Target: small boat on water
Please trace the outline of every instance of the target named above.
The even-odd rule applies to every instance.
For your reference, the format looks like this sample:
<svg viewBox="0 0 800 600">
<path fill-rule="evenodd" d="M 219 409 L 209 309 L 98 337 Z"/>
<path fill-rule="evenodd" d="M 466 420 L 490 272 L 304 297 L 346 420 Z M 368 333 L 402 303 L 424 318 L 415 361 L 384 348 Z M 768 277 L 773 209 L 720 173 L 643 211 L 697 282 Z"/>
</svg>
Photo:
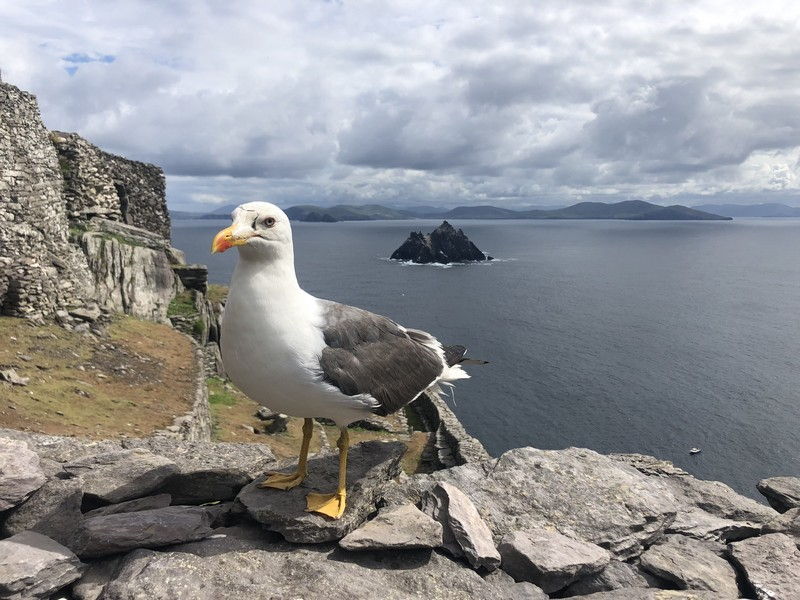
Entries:
<svg viewBox="0 0 800 600">
<path fill-rule="evenodd" d="M 701 449 L 696 447 L 692 447 L 689 452 L 692 455 L 698 454 L 702 451 Z"/>
</svg>

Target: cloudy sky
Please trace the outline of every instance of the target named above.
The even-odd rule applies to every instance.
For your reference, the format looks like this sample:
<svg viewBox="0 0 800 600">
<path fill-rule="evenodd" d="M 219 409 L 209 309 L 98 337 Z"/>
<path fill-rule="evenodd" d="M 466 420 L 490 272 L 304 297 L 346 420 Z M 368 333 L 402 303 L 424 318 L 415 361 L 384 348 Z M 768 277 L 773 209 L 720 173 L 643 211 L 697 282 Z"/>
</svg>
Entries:
<svg viewBox="0 0 800 600">
<path fill-rule="evenodd" d="M 8 0 L 0 4 L 0 66 L 4 80 L 36 93 L 48 128 L 75 131 L 109 151 L 160 165 L 167 172 L 169 204 L 176 209 L 205 210 L 229 203 L 263 198 L 278 203 L 429 205 L 492 204 L 512 207 L 562 205 L 585 199 L 645 198 L 660 203 L 779 201 L 800 205 L 800 6 L 795 2 L 593 2 L 439 2 L 435 0 L 386 2 L 66 1 Z"/>
</svg>

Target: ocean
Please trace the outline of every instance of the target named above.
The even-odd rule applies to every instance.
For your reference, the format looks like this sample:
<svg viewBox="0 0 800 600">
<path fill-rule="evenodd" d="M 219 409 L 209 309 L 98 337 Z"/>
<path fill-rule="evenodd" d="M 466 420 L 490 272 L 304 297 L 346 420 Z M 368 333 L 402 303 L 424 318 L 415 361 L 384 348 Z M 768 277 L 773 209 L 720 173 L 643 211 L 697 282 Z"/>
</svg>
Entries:
<svg viewBox="0 0 800 600">
<path fill-rule="evenodd" d="M 406 265 L 386 259 L 413 230 L 431 231 L 440 221 L 389 221 L 293 224 L 299 282 L 310 293 L 384 314 L 407 326 L 427 330 L 446 343 L 466 345 L 470 356 L 490 361 L 489 365 L 468 367 L 472 378 L 458 383 L 450 404 L 469 432 L 481 440 L 493 455 L 526 444 L 540 448 L 586 447 L 601 452 L 639 452 L 670 460 L 698 477 L 724 481 L 739 492 L 760 499 L 754 484 L 764 476 L 800 475 L 800 219 L 738 219 L 731 222 L 544 221 L 454 221 L 480 249 L 499 259 L 494 262 L 450 267 Z M 237 252 L 209 255 L 210 239 L 229 221 L 177 221 L 173 221 L 173 244 L 186 252 L 188 261 L 208 264 L 210 282 L 228 284 Z M 690 456 L 692 446 L 703 451 Z"/>
</svg>

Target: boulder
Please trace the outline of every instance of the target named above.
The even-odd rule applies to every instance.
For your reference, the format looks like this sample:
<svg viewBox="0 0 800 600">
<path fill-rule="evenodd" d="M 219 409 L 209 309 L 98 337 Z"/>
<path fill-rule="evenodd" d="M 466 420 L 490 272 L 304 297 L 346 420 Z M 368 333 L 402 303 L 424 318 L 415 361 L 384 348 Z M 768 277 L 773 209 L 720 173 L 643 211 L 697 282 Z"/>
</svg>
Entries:
<svg viewBox="0 0 800 600">
<path fill-rule="evenodd" d="M 594 544 L 571 539 L 555 531 L 543 529 L 511 532 L 504 537 L 498 548 L 502 559 L 502 569 L 518 581 L 528 581 L 535 584 L 548 594 L 559 590 L 582 577 L 599 573 L 609 564 L 611 557 L 607 551 Z"/>
<path fill-rule="evenodd" d="M 800 508 L 793 508 L 781 514 L 765 525 L 763 531 L 766 533 L 784 533 L 795 538 L 795 539 L 800 546 Z"/>
<path fill-rule="evenodd" d="M 564 593 L 564 597 L 581 596 L 598 592 L 629 588 L 658 588 L 663 587 L 661 580 L 645 571 L 638 565 L 612 560 L 601 572 L 582 578 L 567 587 Z"/>
<path fill-rule="evenodd" d="M 91 455 L 80 458 L 63 465 L 64 470 L 70 474 L 79 478 L 85 495 L 97 500 L 114 503 L 145 496 L 157 489 L 172 475 L 178 471 L 177 465 L 172 461 L 143 449 L 139 448 L 131 450 L 120 450 Z"/>
<path fill-rule="evenodd" d="M 94 518 L 113 514 L 135 512 L 163 508 L 169 506 L 172 501 L 171 495 L 165 493 L 135 499 L 115 504 L 105 506 L 89 511 L 84 514 L 84 518 Z"/>
<path fill-rule="evenodd" d="M 348 534 L 339 541 L 339 546 L 347 550 L 400 549 L 433 548 L 440 546 L 442 542 L 442 525 L 425 514 L 412 504 L 402 506 L 382 509 L 375 518 Z"/>
<path fill-rule="evenodd" d="M 491 531 L 470 499 L 457 487 L 448 483 L 438 483 L 428 493 L 423 500 L 423 510 L 434 519 L 441 523 L 443 530 L 443 547 L 453 556 L 465 558 L 474 569 L 483 568 L 491 571 L 499 567 L 501 558 L 494 543 Z"/>
<path fill-rule="evenodd" d="M 541 450 L 533 448 L 519 448 L 507 452 L 499 458 L 477 463 L 471 463 L 431 474 L 434 480 L 452 483 L 466 493 L 486 520 L 497 542 L 512 531 L 543 528 L 554 529 L 571 538 L 591 542 L 607 549 L 619 559 L 624 560 L 637 556 L 671 524 L 675 516 L 675 499 L 663 482 L 646 476 L 630 466 L 587 449 Z"/>
<path fill-rule="evenodd" d="M 35 532 L 26 531 L 0 541 L 0 596 L 5 600 L 29 600 L 49 597 L 55 592 L 79 578 L 84 566 L 75 555 L 67 548 L 47 537 Z"/>
<path fill-rule="evenodd" d="M 347 508 L 339 519 L 333 520 L 321 515 L 306 511 L 306 495 L 310 492 L 331 492 L 336 490 L 338 482 L 338 455 L 331 454 L 311 459 L 308 466 L 308 475 L 303 483 L 289 491 L 257 487 L 263 477 L 242 489 L 236 498 L 236 510 L 245 511 L 255 520 L 263 524 L 267 529 L 281 533 L 288 541 L 300 543 L 316 543 L 340 539 L 358 527 L 374 511 L 386 482 L 397 475 L 400 470 L 399 463 L 407 447 L 401 442 L 368 441 L 350 447 L 348 464 Z M 290 470 L 296 469 L 296 464 L 282 465 Z"/>
<path fill-rule="evenodd" d="M 3 535 L 10 536 L 26 530 L 32 530 L 46 536 L 67 547 L 71 545 L 73 535 L 82 520 L 81 510 L 82 492 L 79 482 L 55 478 L 48 481 L 40 488 L 24 503 L 9 512 L 3 526 Z"/>
<path fill-rule="evenodd" d="M 679 535 L 670 535 L 643 553 L 640 558 L 642 568 L 682 589 L 707 590 L 716 592 L 720 598 L 739 598 L 739 592 L 736 580 L 736 572 L 728 561 L 718 555 L 720 550 L 714 548 L 708 543 Z"/>
<path fill-rule="evenodd" d="M 800 551 L 791 537 L 780 533 L 773 533 L 729 544 L 728 548 L 732 559 L 741 569 L 760 600 L 792 600 L 800 598 Z"/>
<path fill-rule="evenodd" d="M 417 263 L 440 263 L 444 264 L 456 262 L 484 261 L 490 259 L 470 241 L 461 229 L 457 230 L 445 220 L 443 223 L 432 232 L 426 235 L 419 232 L 412 232 L 404 243 L 391 254 L 391 259 L 396 260 L 411 261 Z"/>
<path fill-rule="evenodd" d="M 759 481 L 756 488 L 766 497 L 770 505 L 777 511 L 782 513 L 792 508 L 800 507 L 800 477 L 771 477 Z"/>
<path fill-rule="evenodd" d="M 280 598 L 347 598 L 355 600 L 379 597 L 386 600 L 407 600 L 411 598 L 428 598 L 440 600 L 495 600 L 499 598 L 525 598 L 519 585 L 507 580 L 486 581 L 475 572 L 431 550 L 348 552 L 329 544 L 300 546 L 278 541 L 261 550 L 255 542 L 250 550 L 197 554 L 138 550 L 125 557 L 114 579 L 105 586 L 102 600 L 217 600 L 221 598 L 248 598 L 252 600 L 264 600 Z M 541 598 L 531 586 L 528 599 Z M 196 547 L 213 544 L 215 540 L 195 543 Z"/>
<path fill-rule="evenodd" d="M 498 587 L 506 589 L 506 594 L 503 600 L 548 600 L 549 596 L 537 586 L 529 582 L 515 582 L 512 577 L 500 569 L 496 569 L 492 571 L 482 575 L 484 580 L 492 583 Z"/>
<path fill-rule="evenodd" d="M 170 507 L 134 512 L 120 513 L 86 519 L 77 533 L 74 546 L 75 551 L 79 556 L 88 558 L 106 556 L 141 548 L 153 548 L 201 539 L 211 534 L 211 516 L 203 507 L 174 506 Z"/>
<path fill-rule="evenodd" d="M 117 556 L 95 560 L 89 563 L 81 578 L 73 584 L 71 591 L 76 600 L 98 600 L 105 586 L 113 577 L 122 557 Z"/>
<path fill-rule="evenodd" d="M 44 484 L 46 479 L 40 465 L 39 457 L 24 442 L 20 441 L 0 438 L 0 511 L 4 511 L 21 503 Z"/>
<path fill-rule="evenodd" d="M 178 472 L 171 474 L 164 482 L 158 490 L 172 494 L 174 504 L 201 504 L 206 502 L 232 500 L 240 489 L 275 463 L 275 456 L 265 444 L 238 444 L 219 442 L 185 441 L 165 436 L 124 441 L 126 448 L 143 448 L 172 461 L 178 466 Z"/>
</svg>

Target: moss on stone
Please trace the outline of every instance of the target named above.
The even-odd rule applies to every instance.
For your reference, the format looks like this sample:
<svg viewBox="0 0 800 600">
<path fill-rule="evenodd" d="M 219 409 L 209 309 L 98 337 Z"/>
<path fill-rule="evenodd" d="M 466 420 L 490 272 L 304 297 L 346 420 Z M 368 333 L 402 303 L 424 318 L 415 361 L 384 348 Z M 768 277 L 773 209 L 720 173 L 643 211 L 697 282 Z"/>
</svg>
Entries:
<svg viewBox="0 0 800 600">
<path fill-rule="evenodd" d="M 189 316 L 197 313 L 193 297 L 191 291 L 185 290 L 175 296 L 168 306 L 167 316 Z"/>
</svg>

